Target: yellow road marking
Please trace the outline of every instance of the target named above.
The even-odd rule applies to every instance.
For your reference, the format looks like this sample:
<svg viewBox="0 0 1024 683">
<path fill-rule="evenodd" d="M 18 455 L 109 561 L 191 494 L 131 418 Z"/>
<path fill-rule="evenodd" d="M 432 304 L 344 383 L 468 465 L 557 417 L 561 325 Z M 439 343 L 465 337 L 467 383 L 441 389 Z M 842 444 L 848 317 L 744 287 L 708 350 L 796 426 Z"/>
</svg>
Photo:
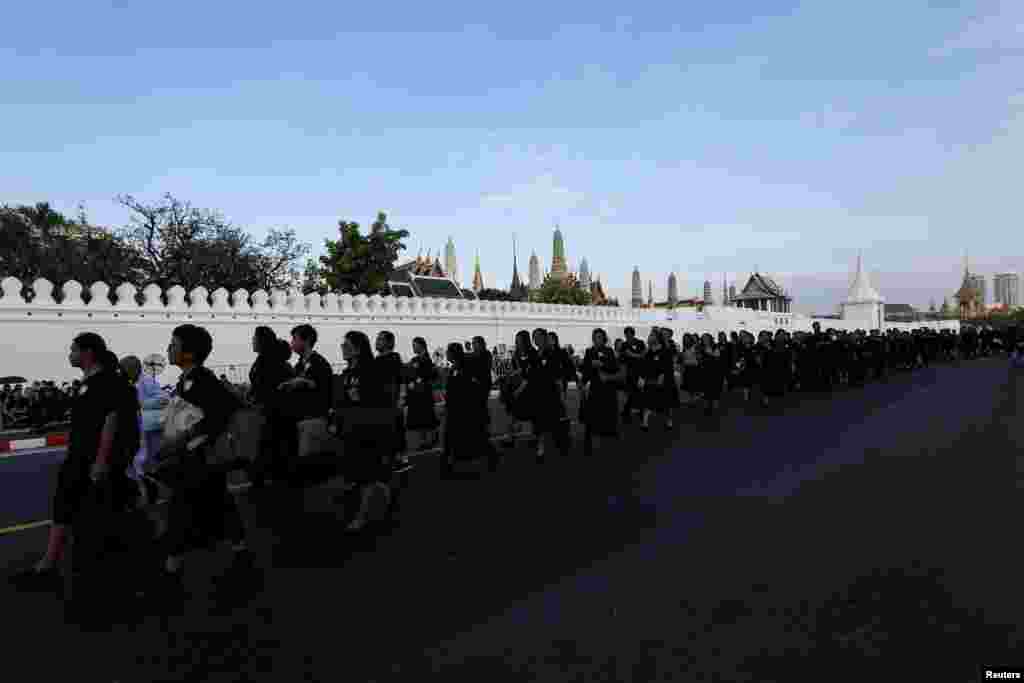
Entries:
<svg viewBox="0 0 1024 683">
<path fill-rule="evenodd" d="M 1 528 L 0 529 L 0 536 L 25 531 L 50 525 L 53 520 L 45 520 Z"/>
</svg>

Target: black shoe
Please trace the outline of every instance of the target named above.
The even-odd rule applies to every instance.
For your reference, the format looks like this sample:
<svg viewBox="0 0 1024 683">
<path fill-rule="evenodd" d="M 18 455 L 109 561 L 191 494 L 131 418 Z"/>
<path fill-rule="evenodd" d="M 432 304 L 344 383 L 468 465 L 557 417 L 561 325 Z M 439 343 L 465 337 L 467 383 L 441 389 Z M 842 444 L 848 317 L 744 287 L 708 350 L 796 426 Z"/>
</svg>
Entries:
<svg viewBox="0 0 1024 683">
<path fill-rule="evenodd" d="M 58 569 L 53 568 L 37 571 L 34 567 L 12 575 L 9 579 L 11 584 L 15 586 L 19 591 L 41 593 L 59 593 L 63 587 L 63 579 Z"/>
</svg>

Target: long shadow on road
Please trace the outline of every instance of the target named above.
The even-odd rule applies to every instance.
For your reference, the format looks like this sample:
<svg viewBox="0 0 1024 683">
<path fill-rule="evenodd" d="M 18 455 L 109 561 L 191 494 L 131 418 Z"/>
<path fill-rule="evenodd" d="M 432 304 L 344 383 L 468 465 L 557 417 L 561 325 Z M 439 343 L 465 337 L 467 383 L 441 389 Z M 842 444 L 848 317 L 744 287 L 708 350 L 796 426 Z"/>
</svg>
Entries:
<svg viewBox="0 0 1024 683">
<path fill-rule="evenodd" d="M 253 524 L 253 545 L 267 570 L 266 590 L 247 607 L 227 616 L 212 617 L 204 583 L 224 565 L 224 556 L 198 555 L 188 566 L 197 594 L 186 615 L 163 623 L 152 619 L 113 638 L 64 632 L 77 651 L 105 653 L 90 660 L 97 680 L 236 680 L 241 670 L 252 680 L 316 680 L 343 674 L 359 680 L 458 678 L 474 674 L 491 680 L 572 679 L 654 680 L 663 673 L 714 672 L 734 680 L 787 680 L 782 671 L 799 652 L 852 657 L 912 650 L 907 634 L 933 617 L 945 644 L 970 642 L 978 656 L 987 637 L 995 654 L 1009 641 L 996 607 L 1010 578 L 1005 569 L 986 568 L 989 589 L 978 589 L 978 563 L 963 562 L 963 553 L 979 553 L 1010 526 L 1009 500 L 985 494 L 1004 482 L 1015 493 L 1017 465 L 1007 466 L 1007 449 L 1018 443 L 1015 385 L 1006 382 L 1005 363 L 985 361 L 957 367 L 938 367 L 830 395 L 806 395 L 766 412 L 734 405 L 724 417 L 707 418 L 689 410 L 674 434 L 626 429 L 626 437 L 587 460 L 578 454 L 537 468 L 526 449 L 516 449 L 500 472 L 464 481 L 437 481 L 432 461 L 416 470 L 398 529 L 373 540 L 345 540 L 329 487 L 309 493 L 300 525 L 284 540 L 261 521 Z M 7 641 L 20 656 L 53 639 L 56 612 L 34 598 L 10 596 L 20 627 Z M 898 617 L 914 600 L 930 602 L 924 619 Z M 989 450 L 982 467 L 963 465 Z M 956 601 L 982 610 L 954 612 Z"/>
</svg>

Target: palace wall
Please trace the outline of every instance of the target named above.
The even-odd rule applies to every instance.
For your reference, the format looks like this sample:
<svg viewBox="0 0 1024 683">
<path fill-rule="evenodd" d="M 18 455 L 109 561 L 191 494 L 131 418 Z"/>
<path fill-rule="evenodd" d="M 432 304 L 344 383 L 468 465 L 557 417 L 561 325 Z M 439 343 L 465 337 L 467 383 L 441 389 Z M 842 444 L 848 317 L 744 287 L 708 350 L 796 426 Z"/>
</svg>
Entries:
<svg viewBox="0 0 1024 683">
<path fill-rule="evenodd" d="M 22 282 L 9 277 L 0 283 L 0 375 L 17 375 L 29 379 L 71 380 L 81 375 L 67 361 L 71 338 L 84 331 L 94 331 L 105 338 L 110 348 L 120 356 L 131 354 L 141 358 L 154 353 L 165 353 L 174 326 L 190 322 L 206 327 L 214 337 L 214 351 L 207 364 L 237 381 L 245 377 L 254 356 L 250 345 L 255 326 L 266 325 L 286 339 L 293 327 L 306 322 L 317 327 L 319 338 L 317 348 L 332 364 L 341 362 L 340 344 L 346 331 L 358 329 L 373 337 L 384 328 L 394 332 L 398 351 L 408 357 L 412 338 L 424 336 L 431 350 L 481 334 L 492 348 L 500 344 L 512 345 L 517 330 L 543 327 L 558 332 L 562 344 L 581 350 L 588 347 L 593 329 L 603 327 L 611 338 L 621 337 L 626 326 L 636 327 L 639 335 L 646 335 L 652 325 L 672 328 L 676 334 L 747 330 L 755 334 L 763 330 L 811 331 L 812 317 L 710 306 L 702 312 L 574 306 L 548 304 L 336 295 L 302 295 L 297 291 L 252 292 L 219 289 L 211 294 L 202 286 L 189 293 L 177 285 L 164 292 L 152 284 L 142 292 L 143 303 L 137 303 L 135 287 L 127 283 L 119 286 L 111 304 L 109 286 L 101 282 L 91 284 L 89 304 L 82 301 L 82 285 L 73 281 L 63 284 L 61 304 L 53 300 L 54 285 L 43 279 L 33 282 L 31 302 L 22 297 Z M 856 321 L 822 320 L 822 328 L 858 329 Z M 957 322 L 925 324 L 886 324 L 904 330 L 923 326 L 959 328 Z M 159 379 L 166 384 L 175 381 L 178 370 L 169 367 Z"/>
</svg>

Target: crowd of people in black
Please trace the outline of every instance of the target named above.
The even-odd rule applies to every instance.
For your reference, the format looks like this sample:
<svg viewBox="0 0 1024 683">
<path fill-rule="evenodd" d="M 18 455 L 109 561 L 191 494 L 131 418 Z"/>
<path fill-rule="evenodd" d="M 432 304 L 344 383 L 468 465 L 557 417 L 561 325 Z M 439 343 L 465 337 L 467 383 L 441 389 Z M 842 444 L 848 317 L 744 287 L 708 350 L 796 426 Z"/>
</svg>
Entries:
<svg viewBox="0 0 1024 683">
<path fill-rule="evenodd" d="M 409 360 L 400 357 L 393 332 L 381 331 L 373 341 L 362 331 L 346 332 L 340 349 L 346 369 L 338 376 L 317 349 L 317 329 L 305 324 L 293 328 L 290 341 L 279 339 L 269 327 L 256 328 L 251 344 L 256 355 L 247 396 L 240 400 L 205 364 L 214 344 L 207 330 L 191 324 L 175 327 L 168 346 L 169 362 L 181 369 L 174 400 L 196 410 L 193 420 L 169 419 L 155 453 L 148 453 L 140 469 L 169 492 L 167 521 L 145 543 L 155 574 L 137 570 L 116 588 L 178 601 L 184 598 L 182 575 L 186 555 L 195 548 L 227 540 L 234 556 L 222 587 L 234 595 L 256 571 L 237 504 L 227 485 L 227 473 L 244 468 L 253 484 L 252 496 L 271 496 L 278 507 L 311 482 L 342 475 L 346 485 L 337 502 L 345 507 L 347 532 L 362 532 L 376 520 L 371 509 L 380 501 L 385 519 L 392 514 L 411 467 L 408 432 L 420 433 L 420 452 L 440 447 L 441 476 L 449 476 L 460 461 L 483 459 L 494 472 L 504 457 L 491 440 L 492 389 L 514 423 L 505 443 L 531 424 L 530 446 L 537 463 L 545 462 L 548 437 L 562 457 L 571 454 L 573 417 L 583 425 L 583 454 L 592 456 L 596 439 L 621 437 L 624 426 L 639 418 L 639 428 L 647 431 L 654 416 L 670 431 L 680 405 L 700 401 L 709 415 L 719 410 L 725 392 L 741 391 L 744 401 L 765 407 L 790 392 L 819 392 L 886 379 L 893 372 L 910 372 L 934 363 L 1009 353 L 1018 365 L 1024 357 L 1024 341 L 1015 328 L 1003 330 L 848 332 L 821 328 L 816 322 L 811 333 L 776 332 L 684 335 L 678 344 L 671 329 L 653 327 L 643 342 L 632 327 L 612 343 L 604 329 L 593 330 L 592 344 L 579 359 L 560 345 L 557 333 L 542 329 L 518 331 L 508 362 L 496 361 L 483 337 L 447 345 L 445 369 L 438 368 L 423 337 L 412 339 Z M 98 335 L 86 332 L 72 340 L 69 361 L 84 374 L 76 394 L 70 398 L 71 437 L 53 499 L 53 520 L 46 552 L 35 566 L 13 578 L 24 589 L 57 590 L 63 583 L 57 571 L 70 533 L 85 538 L 84 576 L 113 548 L 110 529 L 140 511 L 129 474 L 144 442 L 141 406 L 131 378 Z M 236 412 L 248 404 L 265 419 L 257 451 L 230 463 L 213 455 Z M 301 454 L 304 435 L 319 425 L 344 447 L 313 475 Z M 570 383 L 579 389 L 578 416 L 570 415 L 567 393 Z M 443 374 L 444 420 L 440 420 L 433 389 Z"/>
<path fill-rule="evenodd" d="M 55 381 L 36 381 L 29 384 L 4 384 L 0 389 L 0 430 L 18 429 L 38 429 L 50 424 L 67 422 L 71 405 L 78 392 L 81 383 L 76 379 L 72 384 L 65 382 L 58 386 Z"/>
</svg>

